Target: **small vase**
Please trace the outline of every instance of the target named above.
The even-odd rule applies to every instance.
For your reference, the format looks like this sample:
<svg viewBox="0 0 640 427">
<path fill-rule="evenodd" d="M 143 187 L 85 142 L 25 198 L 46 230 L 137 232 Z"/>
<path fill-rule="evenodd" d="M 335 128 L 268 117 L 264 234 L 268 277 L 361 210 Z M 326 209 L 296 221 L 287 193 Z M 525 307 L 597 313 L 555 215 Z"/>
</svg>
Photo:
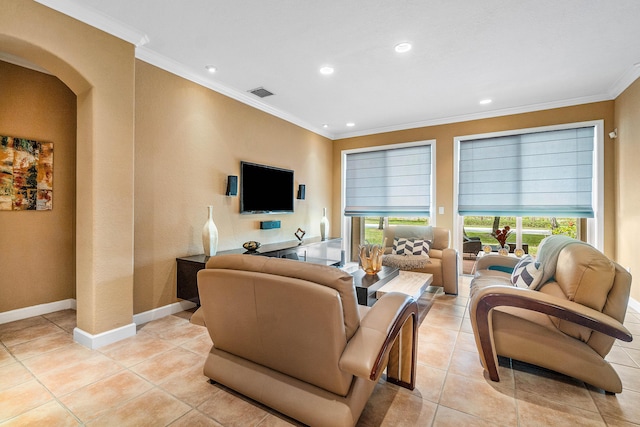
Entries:
<svg viewBox="0 0 640 427">
<path fill-rule="evenodd" d="M 508 244 L 506 244 L 498 250 L 499 255 L 508 256 L 510 252 L 510 248 Z"/>
<path fill-rule="evenodd" d="M 382 268 L 382 260 L 384 252 L 384 244 L 382 247 L 378 245 L 359 245 L 359 255 L 361 267 L 367 275 L 374 275 L 378 273 Z"/>
<path fill-rule="evenodd" d="M 212 256 L 216 255 L 217 251 L 218 243 L 218 231 L 216 226 L 213 220 L 213 206 L 208 206 L 208 220 L 204 225 L 202 233 L 202 238 L 205 256 Z"/>
<path fill-rule="evenodd" d="M 329 228 L 330 228 L 328 219 L 326 215 L 327 211 L 327 208 L 323 208 L 323 215 L 320 221 L 320 229 L 321 239 L 325 241 L 328 237 L 329 233 Z"/>
</svg>

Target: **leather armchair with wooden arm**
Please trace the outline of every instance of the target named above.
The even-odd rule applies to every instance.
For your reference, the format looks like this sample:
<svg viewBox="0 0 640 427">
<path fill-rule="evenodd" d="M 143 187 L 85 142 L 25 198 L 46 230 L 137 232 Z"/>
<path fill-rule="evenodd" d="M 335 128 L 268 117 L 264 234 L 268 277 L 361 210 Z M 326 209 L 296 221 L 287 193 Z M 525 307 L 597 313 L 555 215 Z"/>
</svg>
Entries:
<svg viewBox="0 0 640 427">
<path fill-rule="evenodd" d="M 388 381 L 411 389 L 415 387 L 418 308 L 414 299 L 401 293 L 387 293 L 372 307 L 358 306 L 352 277 L 339 269 L 292 260 L 244 255 L 213 256 L 197 275 L 201 307 L 191 319 L 207 326 L 213 345 L 204 364 L 204 374 L 211 379 L 306 424 L 316 426 L 355 426 L 378 380 L 386 368 Z"/>
<path fill-rule="evenodd" d="M 494 270 L 487 270 L 492 261 L 513 265 L 518 260 L 497 256 L 482 258 L 471 287 L 470 315 L 477 346 L 482 363 L 492 381 L 499 381 L 497 355 L 503 356 L 539 366 L 576 378 L 611 393 L 618 393 L 622 391 L 621 381 L 614 369 L 605 359 L 615 340 L 632 341 L 632 335 L 623 325 L 630 291 L 631 275 L 624 269 L 591 246 L 577 242 L 566 246 L 559 252 L 554 277 L 537 290 L 512 286 L 509 274 Z"/>
</svg>

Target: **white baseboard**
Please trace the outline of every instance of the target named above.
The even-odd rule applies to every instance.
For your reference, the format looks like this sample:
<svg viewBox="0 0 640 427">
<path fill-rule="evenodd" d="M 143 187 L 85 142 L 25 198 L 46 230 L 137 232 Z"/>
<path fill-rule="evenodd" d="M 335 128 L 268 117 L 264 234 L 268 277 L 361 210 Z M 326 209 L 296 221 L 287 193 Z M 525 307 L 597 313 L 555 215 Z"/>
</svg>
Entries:
<svg viewBox="0 0 640 427">
<path fill-rule="evenodd" d="M 636 310 L 636 312 L 640 313 L 640 302 L 630 297 L 629 299 L 628 306 Z"/>
<path fill-rule="evenodd" d="M 0 313 L 0 324 L 2 324 L 50 313 L 67 309 L 76 309 L 76 299 L 67 299 L 64 300 L 27 307 Z"/>
<path fill-rule="evenodd" d="M 141 325 L 160 318 L 196 307 L 195 303 L 188 301 L 181 301 L 161 307 L 137 314 L 133 316 L 133 320 L 136 325 Z"/>
<path fill-rule="evenodd" d="M 75 341 L 91 349 L 95 349 L 114 342 L 136 335 L 136 326 L 176 313 L 190 309 L 197 305 L 189 301 L 181 301 L 134 315 L 132 323 L 119 328 L 107 331 L 94 335 L 76 327 L 73 334 Z M 67 309 L 77 310 L 77 304 L 75 299 L 68 299 L 60 301 L 32 306 L 0 313 L 0 324 L 11 322 Z"/>
<path fill-rule="evenodd" d="M 104 346 L 136 335 L 136 323 L 130 323 L 130 324 L 94 335 L 87 332 L 77 327 L 74 328 L 73 335 L 74 341 L 90 349 L 96 349 Z"/>
<path fill-rule="evenodd" d="M 101 347 L 135 335 L 137 326 L 179 312 L 195 307 L 197 304 L 187 301 L 181 301 L 134 315 L 132 323 L 128 325 L 101 333 L 96 335 L 93 335 L 76 327 L 74 330 L 74 341 L 75 341 L 91 349 L 96 349 Z"/>
</svg>

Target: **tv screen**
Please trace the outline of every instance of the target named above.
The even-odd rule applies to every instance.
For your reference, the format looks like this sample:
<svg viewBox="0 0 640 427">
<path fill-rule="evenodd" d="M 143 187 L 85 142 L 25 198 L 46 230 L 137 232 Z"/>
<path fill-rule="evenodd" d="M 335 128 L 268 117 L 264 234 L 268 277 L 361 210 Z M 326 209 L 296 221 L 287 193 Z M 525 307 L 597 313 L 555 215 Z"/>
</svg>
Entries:
<svg viewBox="0 0 640 427">
<path fill-rule="evenodd" d="M 294 171 L 270 166 L 251 163 L 242 161 L 241 169 L 240 212 L 248 214 L 255 213 L 292 213 L 294 210 Z"/>
</svg>

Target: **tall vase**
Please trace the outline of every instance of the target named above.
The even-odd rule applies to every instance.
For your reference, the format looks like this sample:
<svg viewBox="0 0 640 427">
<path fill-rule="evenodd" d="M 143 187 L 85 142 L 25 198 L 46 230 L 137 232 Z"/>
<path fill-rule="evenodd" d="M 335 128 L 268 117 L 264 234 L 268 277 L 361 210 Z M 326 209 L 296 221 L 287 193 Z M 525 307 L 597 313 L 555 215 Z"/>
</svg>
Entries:
<svg viewBox="0 0 640 427">
<path fill-rule="evenodd" d="M 216 226 L 213 220 L 213 206 L 208 206 L 208 219 L 203 228 L 202 233 L 202 238 L 205 256 L 212 256 L 216 255 L 218 244 L 218 231 Z"/>
<path fill-rule="evenodd" d="M 330 228 L 328 219 L 326 215 L 327 211 L 327 208 L 323 208 L 323 215 L 320 222 L 320 229 L 321 239 L 325 241 L 328 237 Z"/>
</svg>

